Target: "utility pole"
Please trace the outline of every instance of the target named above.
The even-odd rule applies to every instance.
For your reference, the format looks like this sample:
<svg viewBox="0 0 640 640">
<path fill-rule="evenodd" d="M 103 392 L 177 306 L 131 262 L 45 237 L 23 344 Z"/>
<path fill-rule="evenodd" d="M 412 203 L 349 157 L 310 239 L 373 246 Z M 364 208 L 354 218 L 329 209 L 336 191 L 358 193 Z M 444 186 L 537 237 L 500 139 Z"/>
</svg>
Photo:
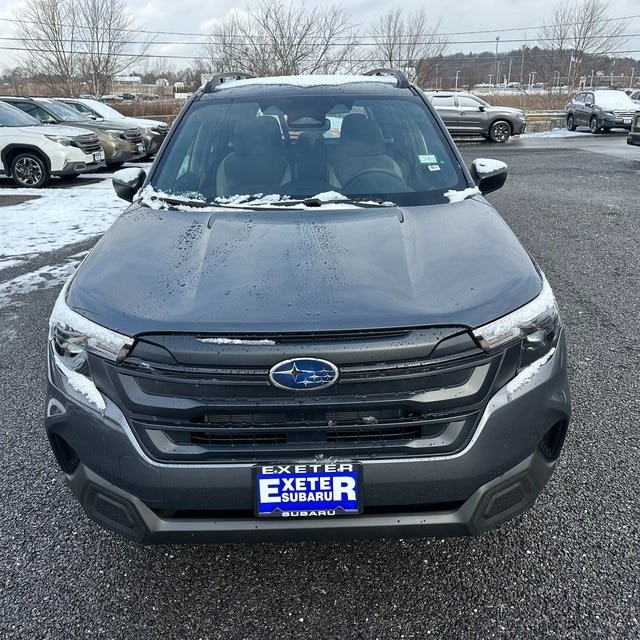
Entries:
<svg viewBox="0 0 640 640">
<path fill-rule="evenodd" d="M 508 76 L 507 83 L 508 84 L 511 82 L 510 77 L 511 79 L 512 61 L 511 57 L 509 60 Z"/>
<path fill-rule="evenodd" d="M 496 84 L 500 83 L 499 82 L 499 69 L 498 54 L 499 36 L 497 36 L 496 39 L 495 59 L 496 65 L 496 76 L 495 74 L 496 80 Z"/>
<path fill-rule="evenodd" d="M 455 91 L 459 90 L 458 89 L 458 82 L 460 71 L 461 70 L 457 70 L 456 72 L 455 81 Z"/>
</svg>

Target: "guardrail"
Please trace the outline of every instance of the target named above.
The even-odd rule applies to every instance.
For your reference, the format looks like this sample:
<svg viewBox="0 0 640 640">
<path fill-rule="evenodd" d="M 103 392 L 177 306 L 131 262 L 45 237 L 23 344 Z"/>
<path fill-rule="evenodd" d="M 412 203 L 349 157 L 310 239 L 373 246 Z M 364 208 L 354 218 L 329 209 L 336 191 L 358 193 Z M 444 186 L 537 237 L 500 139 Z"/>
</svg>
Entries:
<svg viewBox="0 0 640 640">
<path fill-rule="evenodd" d="M 546 129 L 545 123 L 548 123 L 548 130 L 551 130 L 565 124 L 566 122 L 566 111 L 526 111 L 525 116 L 527 124 L 527 130 L 531 129 L 530 125 L 534 123 L 536 124 L 535 129 L 539 131 Z"/>
</svg>

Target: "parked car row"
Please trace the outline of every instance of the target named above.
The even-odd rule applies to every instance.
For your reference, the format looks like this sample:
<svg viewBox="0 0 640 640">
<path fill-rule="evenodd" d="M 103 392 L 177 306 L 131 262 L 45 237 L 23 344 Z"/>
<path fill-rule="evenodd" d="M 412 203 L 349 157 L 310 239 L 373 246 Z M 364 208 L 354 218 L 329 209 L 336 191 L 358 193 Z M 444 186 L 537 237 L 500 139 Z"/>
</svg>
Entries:
<svg viewBox="0 0 640 640">
<path fill-rule="evenodd" d="M 73 178 L 82 173 L 95 170 L 106 165 L 117 169 L 125 162 L 148 158 L 154 156 L 168 132 L 168 126 L 160 121 L 126 117 L 111 107 L 93 99 L 12 97 L 0 96 L 0 172 L 10 176 L 18 186 L 35 188 L 44 187 L 52 176 Z"/>
<path fill-rule="evenodd" d="M 455 91 L 438 91 L 425 93 L 442 119 L 447 128 L 452 135 L 479 135 L 491 141 L 501 143 L 506 142 L 510 137 L 524 132 L 526 127 L 524 111 L 507 107 L 494 107 L 476 95 Z M 631 129 L 636 112 L 640 111 L 640 90 L 629 95 L 619 90 L 588 90 L 577 93 L 566 106 L 566 120 L 567 128 L 572 131 L 581 126 L 588 127 L 592 133 L 608 132 L 613 128 Z"/>
</svg>

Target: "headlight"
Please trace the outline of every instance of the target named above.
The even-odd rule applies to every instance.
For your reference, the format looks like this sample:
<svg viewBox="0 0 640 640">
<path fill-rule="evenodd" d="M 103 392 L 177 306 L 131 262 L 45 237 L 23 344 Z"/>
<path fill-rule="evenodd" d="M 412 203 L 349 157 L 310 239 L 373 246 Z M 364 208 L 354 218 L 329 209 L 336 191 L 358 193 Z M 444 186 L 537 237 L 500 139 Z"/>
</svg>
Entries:
<svg viewBox="0 0 640 640">
<path fill-rule="evenodd" d="M 58 295 L 49 323 L 49 338 L 57 367 L 64 377 L 65 384 L 100 409 L 104 409 L 104 402 L 93 382 L 87 354 L 92 353 L 112 361 L 120 361 L 126 357 L 133 344 L 133 339 L 96 324 L 72 310 L 65 302 L 66 294 L 69 284 L 69 280 Z"/>
<path fill-rule="evenodd" d="M 556 344 L 560 333 L 561 325 L 558 308 L 551 288 L 543 274 L 542 279 L 542 291 L 535 299 L 510 314 L 472 331 L 483 350 L 489 352 L 521 341 L 520 369 L 524 367 L 547 354 Z"/>
<path fill-rule="evenodd" d="M 64 136 L 51 135 L 45 134 L 45 137 L 53 142 L 61 144 L 65 146 L 70 146 L 74 143 L 71 138 Z"/>
</svg>

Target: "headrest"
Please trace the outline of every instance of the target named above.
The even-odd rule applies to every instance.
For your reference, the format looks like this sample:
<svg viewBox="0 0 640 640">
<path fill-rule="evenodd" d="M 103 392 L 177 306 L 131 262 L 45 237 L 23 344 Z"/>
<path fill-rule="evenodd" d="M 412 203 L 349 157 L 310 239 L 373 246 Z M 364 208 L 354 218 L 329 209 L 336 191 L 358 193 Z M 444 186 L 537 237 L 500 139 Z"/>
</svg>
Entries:
<svg viewBox="0 0 640 640">
<path fill-rule="evenodd" d="M 348 145 L 348 151 L 353 155 L 377 155 L 384 154 L 384 139 L 381 131 L 377 123 L 369 119 L 364 114 L 348 114 L 343 120 L 341 130 L 341 145 Z"/>
<path fill-rule="evenodd" d="M 270 116 L 260 116 L 254 121 L 236 130 L 234 137 L 234 152 L 244 155 L 260 155 L 272 152 L 281 146 L 282 140 L 281 133 L 278 121 L 274 118 Z"/>
</svg>

